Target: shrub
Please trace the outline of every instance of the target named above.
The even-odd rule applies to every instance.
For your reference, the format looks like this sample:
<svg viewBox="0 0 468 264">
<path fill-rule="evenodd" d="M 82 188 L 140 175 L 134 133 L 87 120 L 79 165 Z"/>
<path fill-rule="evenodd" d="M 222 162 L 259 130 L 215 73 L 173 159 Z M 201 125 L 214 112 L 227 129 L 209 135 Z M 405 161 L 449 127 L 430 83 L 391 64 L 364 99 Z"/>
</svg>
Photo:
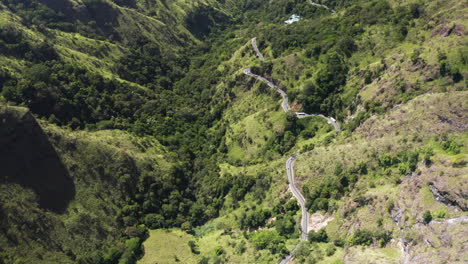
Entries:
<svg viewBox="0 0 468 264">
<path fill-rule="evenodd" d="M 315 199 L 312 205 L 312 207 L 311 209 L 315 211 L 318 210 L 328 210 L 328 208 L 329 202 L 327 198 L 318 198 L 316 199 Z"/>
<path fill-rule="evenodd" d="M 208 264 L 209 262 L 209 258 L 207 256 L 203 256 L 198 263 L 199 264 Z"/>
<path fill-rule="evenodd" d="M 383 218 L 379 218 L 377 221 L 377 225 L 378 227 L 382 227 L 383 225 Z"/>
<path fill-rule="evenodd" d="M 300 133 L 300 136 L 305 139 L 313 138 L 314 137 L 316 132 L 314 131 L 316 130 L 310 129 L 306 129 L 304 130 Z"/>
<path fill-rule="evenodd" d="M 217 256 L 218 254 L 218 256 L 224 254 L 225 252 L 223 248 L 224 247 L 218 246 L 215 248 L 215 252 Z"/>
<path fill-rule="evenodd" d="M 274 254 L 277 253 L 285 253 L 288 251 L 287 250 L 284 243 L 285 238 L 279 235 L 280 234 L 276 231 L 270 230 L 260 230 L 252 235 L 251 237 L 251 241 L 257 250 L 258 249 L 267 249 Z"/>
<path fill-rule="evenodd" d="M 335 251 L 336 253 L 336 248 L 335 246 L 331 244 L 332 245 L 327 246 L 327 249 L 326 247 L 325 252 L 327 256 L 331 256 L 334 255 Z"/>
<path fill-rule="evenodd" d="M 196 254 L 200 254 L 200 252 L 198 246 L 195 241 L 191 240 L 188 243 L 188 244 L 190 248 L 192 253 Z"/>
<path fill-rule="evenodd" d="M 285 204 L 284 207 L 285 211 L 289 214 L 290 214 L 294 215 L 300 208 L 296 201 L 295 200 L 291 200 Z"/>
<path fill-rule="evenodd" d="M 382 247 L 386 245 L 391 239 L 391 233 L 387 231 L 380 231 L 374 232 L 367 230 L 363 230 L 359 229 L 350 237 L 349 242 L 350 246 L 359 245 L 370 246 L 374 241 L 378 241 L 380 246 Z"/>
<path fill-rule="evenodd" d="M 390 212 L 394 209 L 395 205 L 393 200 L 389 200 L 387 203 L 386 208 L 388 213 L 392 213 Z"/>
<path fill-rule="evenodd" d="M 240 219 L 240 224 L 241 228 L 257 228 L 261 226 L 265 225 L 266 220 L 271 216 L 271 212 L 269 210 L 259 209 L 258 210 L 250 211 L 242 215 Z"/>
<path fill-rule="evenodd" d="M 365 230 L 357 230 L 352 236 L 349 241 L 349 243 L 351 246 L 356 245 L 361 245 L 370 246 L 373 241 L 373 234 L 371 231 Z"/>
<path fill-rule="evenodd" d="M 427 148 L 423 150 L 422 151 L 423 161 L 426 166 L 429 166 L 431 163 L 431 158 L 434 154 L 432 149 L 431 148 Z"/>
<path fill-rule="evenodd" d="M 440 210 L 435 213 L 435 218 L 441 219 L 446 217 L 446 211 L 442 210 Z"/>
<path fill-rule="evenodd" d="M 280 235 L 286 236 L 294 233 L 296 224 L 293 217 L 290 215 L 284 215 L 286 216 L 280 218 L 276 220 L 275 225 L 276 230 L 280 233 Z"/>
<path fill-rule="evenodd" d="M 322 228 L 319 232 L 311 231 L 308 233 L 308 241 L 313 242 L 327 242 L 328 240 L 328 236 L 325 230 L 323 229 Z"/>
<path fill-rule="evenodd" d="M 460 82 L 463 78 L 463 75 L 461 74 L 459 69 L 454 67 L 450 69 L 450 74 L 454 82 L 456 83 Z"/>
<path fill-rule="evenodd" d="M 461 150 L 461 145 L 457 143 L 450 139 L 446 139 L 441 142 L 441 147 L 446 151 L 449 153 L 454 154 L 459 154 Z"/>
<path fill-rule="evenodd" d="M 245 240 L 241 240 L 241 242 L 236 246 L 235 251 L 238 255 L 242 255 L 247 249 L 246 247 L 246 243 Z"/>
<path fill-rule="evenodd" d="M 311 144 L 304 145 L 301 149 L 301 151 L 299 152 L 303 153 L 313 150 L 315 147 L 315 145 L 311 143 Z"/>
<path fill-rule="evenodd" d="M 305 257 L 309 257 L 309 256 L 311 252 L 310 245 L 309 243 L 302 242 L 297 246 L 296 250 L 294 250 L 293 254 L 294 258 L 298 259 L 298 260 Z"/>
<path fill-rule="evenodd" d="M 334 241 L 333 239 L 333 244 L 338 247 L 343 247 L 345 245 L 345 241 L 341 239 L 335 239 Z"/>
<path fill-rule="evenodd" d="M 158 214 L 147 214 L 144 218 L 144 222 L 146 226 L 147 226 L 151 229 L 155 229 L 160 228 L 164 226 L 164 217 Z"/>
<path fill-rule="evenodd" d="M 125 242 L 125 247 L 126 247 L 119 261 L 119 264 L 132 264 L 136 263 L 137 260 L 143 253 L 141 246 L 142 244 L 141 240 L 138 238 L 131 238 Z"/>
<path fill-rule="evenodd" d="M 423 214 L 423 219 L 424 223 L 428 224 L 429 223 L 431 222 L 433 218 L 432 219 L 432 215 L 430 211 L 426 210 Z"/>
</svg>

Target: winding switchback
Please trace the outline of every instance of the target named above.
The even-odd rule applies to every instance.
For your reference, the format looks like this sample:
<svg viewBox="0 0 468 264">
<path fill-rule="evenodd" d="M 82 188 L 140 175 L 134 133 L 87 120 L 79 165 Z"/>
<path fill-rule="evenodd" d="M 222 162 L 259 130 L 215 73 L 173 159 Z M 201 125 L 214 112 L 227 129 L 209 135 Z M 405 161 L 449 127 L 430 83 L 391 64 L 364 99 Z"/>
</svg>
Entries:
<svg viewBox="0 0 468 264">
<path fill-rule="evenodd" d="M 289 187 L 294 196 L 297 200 L 301 207 L 302 212 L 301 225 L 301 241 L 307 241 L 308 227 L 308 211 L 307 211 L 305 198 L 297 188 L 295 184 L 294 177 L 294 171 L 293 166 L 295 161 L 299 154 L 294 154 L 287 159 L 286 164 L 286 169 L 288 177 L 288 181 Z M 265 83 L 270 87 L 276 90 L 280 94 L 283 99 L 281 105 L 284 112 L 288 112 L 291 110 L 289 106 L 287 94 L 272 82 L 265 78 L 256 74 L 252 73 L 251 68 L 247 68 L 242 71 L 246 75 L 252 77 Z M 303 118 L 311 116 L 319 116 L 324 118 L 328 120 L 328 123 L 333 125 L 337 133 L 340 131 L 340 127 L 334 118 L 325 116 L 321 114 L 309 114 L 302 112 L 294 112 L 294 115 L 298 118 Z M 251 40 L 252 46 L 260 60 L 264 62 L 264 58 L 257 46 L 256 37 Z M 294 250 L 279 263 L 281 264 L 287 264 L 292 260 L 294 251 L 295 252 L 299 245 L 294 248 Z"/>
<path fill-rule="evenodd" d="M 288 102 L 288 98 L 286 93 L 282 90 L 280 89 L 273 83 L 267 79 L 251 72 L 251 68 L 247 68 L 243 70 L 244 74 L 254 78 L 261 81 L 265 83 L 270 87 L 276 90 L 281 95 L 283 99 L 281 105 L 283 109 L 284 112 L 287 112 L 291 110 Z M 341 131 L 340 130 L 340 127 L 336 120 L 332 117 L 328 117 L 321 114 L 309 114 L 301 112 L 294 112 L 294 115 L 299 118 L 303 118 L 311 116 L 319 116 L 324 118 L 327 119 L 328 123 L 332 124 L 337 132 Z"/>
<path fill-rule="evenodd" d="M 288 112 L 290 109 L 288 102 L 288 98 L 285 92 L 277 87 L 275 84 L 265 78 L 255 74 L 251 72 L 251 68 L 247 68 L 243 70 L 243 73 L 249 76 L 266 83 L 269 87 L 273 88 L 282 96 L 283 100 L 281 105 L 284 111 L 284 112 Z"/>
<path fill-rule="evenodd" d="M 283 99 L 281 105 L 285 113 L 291 110 L 288 102 L 288 98 L 286 93 L 282 90 L 277 87 L 274 83 L 263 77 L 256 74 L 252 73 L 251 68 L 247 68 L 243 70 L 244 74 L 266 83 L 268 86 L 276 90 L 280 94 Z M 302 112 L 294 112 L 295 116 L 299 118 L 303 118 L 311 116 L 319 116 L 327 119 L 328 123 L 332 124 L 337 132 L 341 131 L 340 130 L 340 126 L 333 117 L 328 117 L 321 114 L 309 114 Z M 256 37 L 251 40 L 252 46 L 260 60 L 264 62 L 264 58 L 257 46 L 257 41 L 256 43 L 257 38 Z"/>
</svg>

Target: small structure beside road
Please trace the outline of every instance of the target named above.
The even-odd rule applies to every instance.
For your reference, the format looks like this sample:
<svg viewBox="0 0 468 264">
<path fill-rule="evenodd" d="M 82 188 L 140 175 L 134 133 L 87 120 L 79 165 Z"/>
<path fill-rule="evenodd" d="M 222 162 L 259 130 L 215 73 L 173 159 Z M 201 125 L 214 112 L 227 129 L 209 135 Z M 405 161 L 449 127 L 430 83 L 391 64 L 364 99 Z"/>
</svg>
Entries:
<svg viewBox="0 0 468 264">
<path fill-rule="evenodd" d="M 290 19 L 286 20 L 285 23 L 287 24 L 291 24 L 297 22 L 301 20 L 301 17 L 298 15 L 294 14 L 292 15 L 291 15 Z"/>
</svg>

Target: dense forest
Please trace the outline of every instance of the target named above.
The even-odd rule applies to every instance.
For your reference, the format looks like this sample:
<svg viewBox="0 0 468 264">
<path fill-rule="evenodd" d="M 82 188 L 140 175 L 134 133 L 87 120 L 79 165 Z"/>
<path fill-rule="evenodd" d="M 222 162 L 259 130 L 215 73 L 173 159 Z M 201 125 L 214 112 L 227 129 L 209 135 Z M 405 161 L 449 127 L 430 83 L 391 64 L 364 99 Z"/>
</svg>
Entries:
<svg viewBox="0 0 468 264">
<path fill-rule="evenodd" d="M 396 189 L 410 176 L 419 173 L 449 155 L 458 176 L 466 158 L 466 125 L 460 125 L 466 117 L 461 100 L 466 96 L 467 60 L 461 11 L 448 15 L 456 1 L 429 3 L 419 1 L 349 0 L 312 2 L 299 0 L 274 1 L 254 0 L 230 1 L 199 0 L 188 3 L 181 1 L 96 0 L 70 1 L 29 0 L 20 2 L 10 0 L 0 3 L 0 121 L 1 148 L 0 177 L 3 193 L 0 197 L 0 263 L 137 263 L 147 252 L 143 244 L 155 229 L 180 230 L 198 240 L 189 240 L 188 247 L 199 263 L 229 263 L 237 255 L 267 263 L 294 252 L 296 261 L 313 263 L 342 254 L 349 247 L 363 246 L 381 248 L 393 246 L 390 241 L 399 235 L 384 219 L 374 220 L 378 228 L 358 225 L 354 229 L 347 221 L 358 217 L 361 208 L 373 206 L 379 198 L 367 198 L 366 190 L 390 183 Z M 352 157 L 323 161 L 320 168 L 313 169 L 317 153 L 336 151 L 346 145 L 364 146 L 366 141 L 359 141 L 373 121 L 430 93 L 460 94 L 451 106 L 445 106 L 454 118 L 439 121 L 454 126 L 433 131 L 420 124 L 421 136 L 399 139 L 398 147 L 371 145 Z M 333 216 L 336 220 L 331 229 L 308 232 L 308 243 L 292 247 L 301 235 L 298 225 L 299 205 L 280 189 L 287 185 L 282 159 L 295 153 L 303 154 L 307 162 L 298 160 L 301 187 L 309 212 Z M 36 153 L 64 170 L 72 182 L 72 197 L 66 197 L 64 208 L 59 210 L 42 200 L 51 181 L 34 155 L 20 155 L 24 152 Z M 293 110 L 287 114 L 279 111 L 279 95 L 267 86 L 243 75 L 242 70 L 249 66 L 254 73 L 271 80 L 287 93 Z M 235 241 L 206 253 L 198 244 L 215 222 L 221 238 L 228 237 Z M 333 116 L 343 129 L 338 133 L 321 118 L 298 119 L 294 111 Z M 390 215 L 402 205 L 390 200 L 381 205 L 377 208 Z M 429 224 L 432 219 L 431 211 L 441 219 L 441 209 L 431 209 L 426 202 L 423 222 Z M 260 51 L 267 55 L 264 63 L 257 59 L 250 40 L 257 36 Z M 466 210 L 457 193 L 447 199 L 451 205 Z M 302 20 L 289 26 L 283 23 L 294 13 Z M 380 143 L 396 127 L 388 126 L 380 132 Z M 11 152 L 21 158 L 12 165 Z M 407 133 L 402 128 L 396 132 L 395 138 Z M 443 38 L 448 39 L 452 48 L 448 50 Z M 452 21 L 450 27 L 442 23 L 443 19 Z M 372 130 L 365 137 L 374 137 Z M 41 135 L 29 138 L 29 133 Z"/>
</svg>

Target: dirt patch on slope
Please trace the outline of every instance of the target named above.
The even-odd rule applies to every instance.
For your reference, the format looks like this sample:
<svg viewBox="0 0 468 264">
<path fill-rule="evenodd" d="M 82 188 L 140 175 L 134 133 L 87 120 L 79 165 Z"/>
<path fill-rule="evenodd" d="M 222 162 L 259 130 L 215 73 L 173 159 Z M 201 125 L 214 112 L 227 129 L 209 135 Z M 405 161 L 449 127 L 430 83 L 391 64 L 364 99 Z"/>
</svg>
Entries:
<svg viewBox="0 0 468 264">
<path fill-rule="evenodd" d="M 465 36 L 466 34 L 466 32 L 463 26 L 458 24 L 445 24 L 441 25 L 434 30 L 433 31 L 431 35 L 432 37 L 436 36 L 447 37 L 453 34 L 453 35 L 460 36 Z"/>
<path fill-rule="evenodd" d="M 463 132 L 468 130 L 468 109 L 467 105 L 468 99 L 468 91 L 447 93 L 429 94 L 420 96 L 403 105 L 397 105 L 388 113 L 382 118 L 375 116 L 368 119 L 357 129 L 357 133 L 369 138 L 376 138 L 386 134 L 402 133 L 411 134 L 425 132 L 431 134 L 439 134 L 447 132 Z"/>
<path fill-rule="evenodd" d="M 333 216 L 328 216 L 316 212 L 316 213 L 309 215 L 308 227 L 307 230 L 308 232 L 313 231 L 317 232 L 318 231 L 327 226 L 329 222 L 335 219 Z"/>
</svg>

